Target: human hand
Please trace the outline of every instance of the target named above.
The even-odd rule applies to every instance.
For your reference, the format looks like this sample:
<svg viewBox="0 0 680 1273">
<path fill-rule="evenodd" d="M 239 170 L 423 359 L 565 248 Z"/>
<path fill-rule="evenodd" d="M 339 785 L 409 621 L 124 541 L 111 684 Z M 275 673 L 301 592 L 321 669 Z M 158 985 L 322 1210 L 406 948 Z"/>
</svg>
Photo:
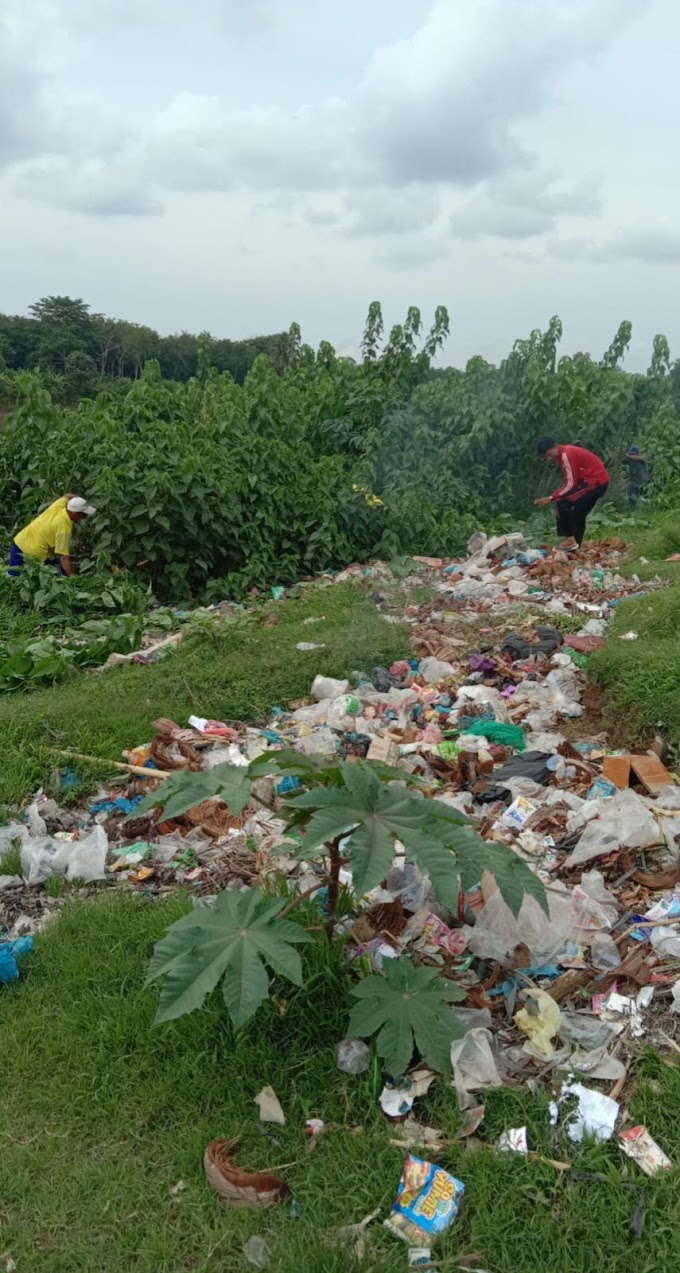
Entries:
<svg viewBox="0 0 680 1273">
<path fill-rule="evenodd" d="M 551 501 L 550 497 L 540 497 L 542 498 L 537 498 L 534 502 L 536 506 L 543 507 L 549 505 Z"/>
</svg>

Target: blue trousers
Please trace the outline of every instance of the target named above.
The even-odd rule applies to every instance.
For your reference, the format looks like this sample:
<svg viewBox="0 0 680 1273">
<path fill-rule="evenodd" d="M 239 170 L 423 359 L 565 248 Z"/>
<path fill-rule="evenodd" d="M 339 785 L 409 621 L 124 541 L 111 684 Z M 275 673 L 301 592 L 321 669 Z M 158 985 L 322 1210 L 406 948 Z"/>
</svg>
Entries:
<svg viewBox="0 0 680 1273">
<path fill-rule="evenodd" d="M 24 557 L 22 552 L 13 541 L 10 551 L 7 574 L 10 577 L 17 577 L 24 563 Z M 55 568 L 60 574 L 64 575 L 65 573 L 58 558 L 55 557 L 46 559 L 44 564 Z"/>
</svg>

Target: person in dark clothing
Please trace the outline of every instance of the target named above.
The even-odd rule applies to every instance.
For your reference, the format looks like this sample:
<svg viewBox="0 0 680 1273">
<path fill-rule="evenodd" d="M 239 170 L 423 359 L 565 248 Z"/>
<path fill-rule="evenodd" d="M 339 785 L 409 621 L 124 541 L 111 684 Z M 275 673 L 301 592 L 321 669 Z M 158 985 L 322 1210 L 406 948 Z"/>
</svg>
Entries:
<svg viewBox="0 0 680 1273">
<path fill-rule="evenodd" d="M 630 447 L 623 461 L 624 465 L 628 468 L 628 496 L 629 508 L 634 509 L 640 497 L 649 483 L 650 479 L 649 467 L 646 459 L 642 453 L 639 446 L 635 444 Z"/>
<path fill-rule="evenodd" d="M 607 492 L 609 481 L 609 473 L 600 458 L 587 449 L 573 445 L 558 445 L 552 437 L 544 436 L 538 439 L 537 449 L 547 462 L 559 464 L 565 477 L 565 483 L 550 496 L 535 499 L 535 505 L 546 506 L 553 502 L 556 506 L 557 534 L 563 537 L 562 548 L 569 552 L 577 551 L 583 541 L 587 517 L 597 501 Z"/>
</svg>

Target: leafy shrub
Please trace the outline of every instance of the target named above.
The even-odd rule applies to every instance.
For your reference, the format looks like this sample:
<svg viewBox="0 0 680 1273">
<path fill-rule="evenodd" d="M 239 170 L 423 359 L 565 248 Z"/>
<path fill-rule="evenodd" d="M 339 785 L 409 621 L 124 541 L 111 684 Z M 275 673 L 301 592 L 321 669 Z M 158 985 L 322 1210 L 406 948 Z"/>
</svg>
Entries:
<svg viewBox="0 0 680 1273">
<path fill-rule="evenodd" d="M 381 307 L 370 307 L 360 364 L 338 356 L 326 341 L 316 353 L 302 344 L 295 325 L 289 334 L 283 375 L 264 354 L 254 362 L 242 385 L 204 363 L 186 384 L 163 381 L 158 364 L 151 362 L 124 395 L 103 392 L 69 410 L 56 406 L 39 377 L 19 376 L 17 405 L 0 440 L 0 485 L 5 529 L 10 530 L 17 506 L 25 520 L 60 492 L 76 489 L 96 502 L 101 514 L 78 532 L 78 541 L 100 564 L 120 564 L 151 583 L 157 594 L 180 600 L 209 588 L 211 596 L 241 597 L 249 588 L 280 584 L 373 555 L 456 553 L 479 523 L 523 522 L 532 511 L 532 497 L 549 489 L 550 477 L 534 452 L 537 435 L 550 431 L 564 441 L 580 440 L 604 456 L 612 475 L 610 497 L 623 501 L 625 485 L 622 457 L 634 439 L 648 452 L 657 489 L 672 503 L 680 476 L 680 435 L 665 342 L 657 337 L 648 375 L 625 374 L 619 365 L 630 340 L 630 324 L 623 324 L 599 363 L 584 353 L 559 358 L 560 319 L 516 344 L 499 367 L 473 357 L 464 368 L 433 372 L 431 364 L 448 333 L 448 315 L 440 307 L 430 334 L 422 338 L 420 313 L 414 308 L 384 342 Z"/>
<path fill-rule="evenodd" d="M 306 790 L 286 796 L 288 852 L 301 859 L 321 861 L 317 886 L 284 905 L 284 899 L 267 897 L 257 888 L 219 894 L 213 905 L 199 903 L 194 911 L 175 922 L 154 950 L 147 981 L 163 980 L 156 1022 L 170 1021 L 199 1007 L 220 981 L 227 1011 L 236 1029 L 249 1020 L 270 992 L 267 967 L 299 987 L 303 982 L 300 956 L 293 946 L 309 941 L 309 935 L 286 917 L 307 895 L 327 888 L 327 937 L 333 940 L 341 896 L 340 873 L 343 864 L 349 866 L 357 896 L 373 890 L 390 870 L 398 842 L 429 878 L 438 900 L 455 909 L 460 889 L 478 885 L 485 870 L 494 875 L 502 896 L 516 916 L 527 893 L 548 911 L 544 884 L 510 848 L 483 840 L 466 817 L 443 802 L 427 799 L 404 771 L 373 762 L 306 757 L 286 749 L 259 758 L 246 769 L 225 764 L 206 772 L 173 774 L 135 810 L 135 816 L 160 806 L 165 819 L 177 817 L 210 796 L 219 795 L 236 816 L 250 799 L 253 780 L 269 773 L 295 777 Z M 376 1049 L 394 1076 L 404 1073 L 416 1047 L 434 1068 L 448 1070 L 450 1043 L 461 1032 L 449 1005 L 464 996 L 462 991 L 431 968 L 416 967 L 404 956 L 387 962 L 385 977 L 369 977 L 354 990 L 359 1001 L 352 1012 L 348 1028 L 364 1038 L 377 1034 Z"/>
</svg>

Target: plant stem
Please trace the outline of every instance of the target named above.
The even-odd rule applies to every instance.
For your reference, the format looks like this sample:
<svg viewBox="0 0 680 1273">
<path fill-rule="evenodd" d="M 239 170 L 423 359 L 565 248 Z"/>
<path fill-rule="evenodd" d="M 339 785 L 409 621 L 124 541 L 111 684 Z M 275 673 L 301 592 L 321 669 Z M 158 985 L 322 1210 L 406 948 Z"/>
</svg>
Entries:
<svg viewBox="0 0 680 1273">
<path fill-rule="evenodd" d="M 328 919 L 326 925 L 326 931 L 329 943 L 333 941 L 335 922 L 335 916 L 339 894 L 339 876 L 342 860 L 339 846 L 341 837 L 338 837 L 329 843 L 330 859 L 330 867 L 328 893 Z"/>
<path fill-rule="evenodd" d="M 296 907 L 309 896 L 323 888 L 328 881 L 325 875 L 320 881 L 302 893 L 292 898 L 278 915 L 277 918 L 280 919 L 285 917 Z"/>
</svg>

